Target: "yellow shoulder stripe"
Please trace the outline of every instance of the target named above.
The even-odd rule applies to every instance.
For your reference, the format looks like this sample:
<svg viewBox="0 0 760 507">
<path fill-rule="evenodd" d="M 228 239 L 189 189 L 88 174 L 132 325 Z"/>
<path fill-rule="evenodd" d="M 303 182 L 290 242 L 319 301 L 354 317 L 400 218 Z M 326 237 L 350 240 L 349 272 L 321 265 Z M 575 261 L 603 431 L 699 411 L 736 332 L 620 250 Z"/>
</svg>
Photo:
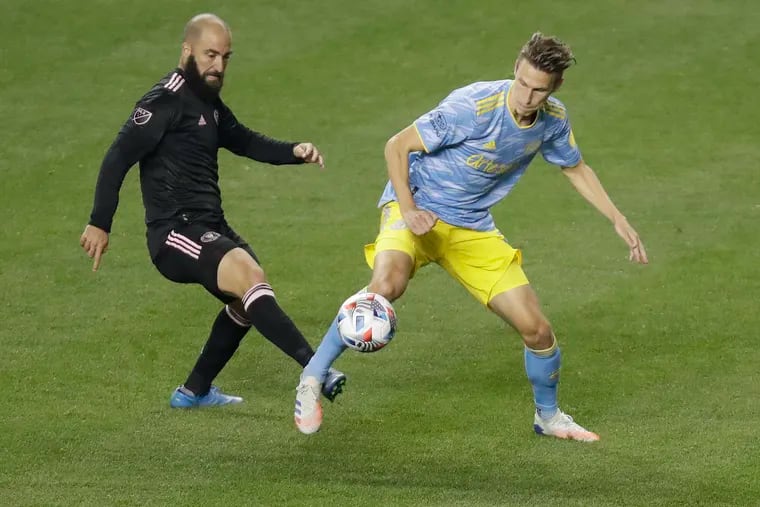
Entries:
<svg viewBox="0 0 760 507">
<path fill-rule="evenodd" d="M 545 104 L 545 108 L 551 108 L 560 110 L 564 111 L 565 109 L 563 106 L 557 103 L 550 102 L 546 102 Z"/>
<path fill-rule="evenodd" d="M 551 116 L 561 119 L 565 119 L 567 114 L 565 108 L 557 104 L 547 102 L 544 106 L 544 111 Z"/>
<path fill-rule="evenodd" d="M 498 101 L 504 94 L 504 92 L 503 91 L 498 93 L 480 100 L 476 101 L 477 108 L 478 107 L 480 107 L 489 103 Z"/>
<path fill-rule="evenodd" d="M 491 96 L 480 100 L 476 101 L 476 114 L 479 116 L 486 113 L 494 110 L 501 106 L 505 105 L 506 101 L 505 98 L 505 94 L 503 91 Z"/>
</svg>

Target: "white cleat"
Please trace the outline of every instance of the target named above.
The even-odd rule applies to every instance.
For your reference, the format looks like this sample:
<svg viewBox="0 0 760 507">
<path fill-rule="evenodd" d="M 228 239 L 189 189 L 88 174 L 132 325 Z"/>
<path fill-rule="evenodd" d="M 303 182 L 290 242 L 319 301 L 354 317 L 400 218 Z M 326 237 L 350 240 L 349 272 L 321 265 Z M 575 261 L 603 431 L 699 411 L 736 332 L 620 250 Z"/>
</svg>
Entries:
<svg viewBox="0 0 760 507">
<path fill-rule="evenodd" d="M 592 442 L 597 441 L 601 438 L 597 434 L 587 430 L 573 421 L 572 417 L 558 410 L 552 418 L 547 420 L 543 419 L 536 413 L 534 417 L 534 429 L 537 434 L 547 436 L 552 436 L 557 438 L 574 440 L 586 442 Z"/>
<path fill-rule="evenodd" d="M 300 432 L 307 434 L 312 434 L 319 431 L 322 421 L 322 408 L 319 400 L 321 389 L 321 385 L 315 377 L 304 377 L 300 382 L 296 389 L 296 396 L 294 416 L 295 423 Z"/>
</svg>

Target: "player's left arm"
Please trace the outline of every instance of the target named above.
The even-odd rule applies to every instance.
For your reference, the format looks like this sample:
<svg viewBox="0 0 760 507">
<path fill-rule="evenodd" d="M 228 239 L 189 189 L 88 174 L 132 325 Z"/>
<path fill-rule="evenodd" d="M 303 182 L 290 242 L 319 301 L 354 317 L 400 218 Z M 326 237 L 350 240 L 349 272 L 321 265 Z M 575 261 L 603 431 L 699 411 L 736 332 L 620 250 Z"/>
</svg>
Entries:
<svg viewBox="0 0 760 507">
<path fill-rule="evenodd" d="M 277 140 L 250 129 L 238 121 L 232 112 L 221 103 L 220 107 L 219 130 L 219 145 L 240 156 L 244 156 L 257 161 L 278 165 L 286 164 L 317 163 L 324 169 L 324 158 L 315 145 L 309 142 L 292 142 Z"/>
<path fill-rule="evenodd" d="M 556 100 L 549 115 L 551 124 L 548 131 L 549 135 L 541 147 L 542 154 L 546 161 L 562 168 L 564 173 L 579 193 L 599 211 L 613 223 L 616 232 L 626 243 L 630 249 L 629 260 L 644 264 L 648 264 L 648 258 L 643 244 L 637 232 L 628 222 L 626 218 L 613 203 L 593 170 L 585 163 L 575 140 L 567 113 L 563 105 Z"/>
<path fill-rule="evenodd" d="M 602 185 L 594 170 L 581 159 L 576 165 L 570 167 L 562 166 L 563 172 L 577 191 L 601 213 L 611 221 L 617 233 L 626 243 L 630 248 L 629 260 L 644 264 L 648 264 L 648 259 L 644 245 L 635 229 L 629 224 L 626 218 L 615 205 Z"/>
</svg>

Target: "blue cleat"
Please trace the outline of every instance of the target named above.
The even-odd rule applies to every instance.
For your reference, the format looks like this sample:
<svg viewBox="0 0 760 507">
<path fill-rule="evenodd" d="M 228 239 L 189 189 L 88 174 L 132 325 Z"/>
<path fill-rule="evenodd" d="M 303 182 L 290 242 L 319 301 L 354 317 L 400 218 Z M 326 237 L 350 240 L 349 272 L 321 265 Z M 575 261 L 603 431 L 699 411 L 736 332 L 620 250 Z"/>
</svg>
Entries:
<svg viewBox="0 0 760 507">
<path fill-rule="evenodd" d="M 173 408 L 195 408 L 215 406 L 220 406 L 230 404 L 237 404 L 243 401 L 242 397 L 228 395 L 223 393 L 215 386 L 211 386 L 209 392 L 204 395 L 200 396 L 195 395 L 183 386 L 179 386 L 173 393 L 170 399 L 170 406 Z"/>
<path fill-rule="evenodd" d="M 337 370 L 330 368 L 321 390 L 323 396 L 330 401 L 333 402 L 338 395 L 342 393 L 344 385 L 346 384 L 347 378 L 345 374 Z"/>
</svg>

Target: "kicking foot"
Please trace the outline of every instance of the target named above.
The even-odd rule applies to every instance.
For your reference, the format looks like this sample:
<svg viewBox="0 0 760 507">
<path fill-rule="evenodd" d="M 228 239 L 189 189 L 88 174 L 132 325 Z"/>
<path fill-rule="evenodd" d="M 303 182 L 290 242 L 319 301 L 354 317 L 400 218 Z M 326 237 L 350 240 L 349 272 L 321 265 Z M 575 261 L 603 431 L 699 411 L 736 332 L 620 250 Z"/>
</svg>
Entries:
<svg viewBox="0 0 760 507">
<path fill-rule="evenodd" d="M 315 377 L 307 377 L 302 378 L 296 390 L 296 396 L 294 416 L 295 423 L 300 432 L 306 434 L 313 434 L 319 430 L 322 422 L 322 410 L 319 398 L 322 387 Z"/>
</svg>

